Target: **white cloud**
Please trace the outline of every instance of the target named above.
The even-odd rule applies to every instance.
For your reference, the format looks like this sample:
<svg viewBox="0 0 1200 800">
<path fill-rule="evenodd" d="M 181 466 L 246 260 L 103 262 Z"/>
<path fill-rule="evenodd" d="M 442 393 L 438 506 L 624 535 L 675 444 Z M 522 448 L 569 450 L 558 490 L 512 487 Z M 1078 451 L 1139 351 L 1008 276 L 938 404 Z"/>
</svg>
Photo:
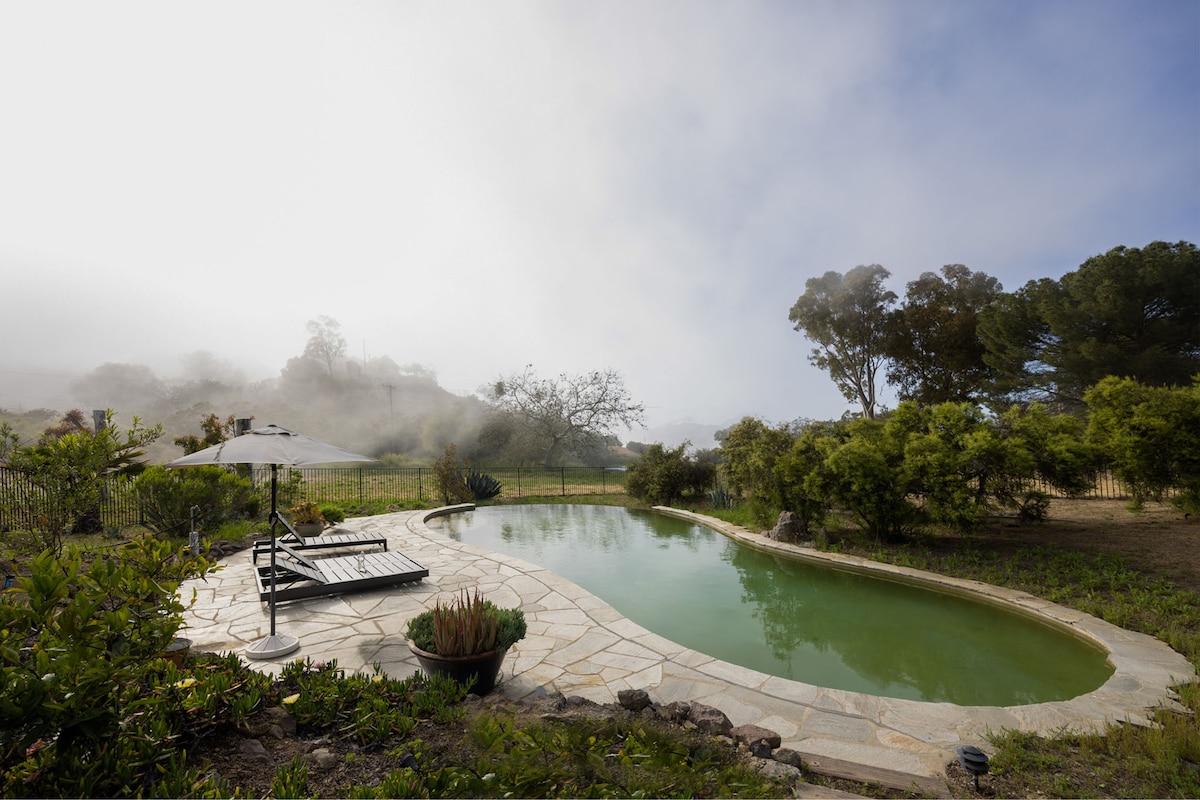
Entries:
<svg viewBox="0 0 1200 800">
<path fill-rule="evenodd" d="M 445 387 L 462 393 L 531 362 L 544 373 L 614 367 L 659 421 L 836 416 L 849 407 L 805 358 L 810 346 L 786 321 L 809 276 L 870 262 L 889 268 L 897 291 L 918 274 L 956 261 L 995 275 L 1011 290 L 1033 277 L 1057 276 L 1113 245 L 1196 238 L 1200 213 L 1200 108 L 1194 33 L 1200 12 L 1189 4 L 958 3 L 466 3 L 44 4 L 17 1 L 0 7 L 0 253 L 10 330 L 41 334 L 5 337 L 0 363 L 83 371 L 106 361 L 147 363 L 166 375 L 182 368 L 182 355 L 205 350 L 257 377 L 273 374 L 305 346 L 304 322 L 324 314 L 340 320 L 351 350 L 434 366 Z"/>
</svg>

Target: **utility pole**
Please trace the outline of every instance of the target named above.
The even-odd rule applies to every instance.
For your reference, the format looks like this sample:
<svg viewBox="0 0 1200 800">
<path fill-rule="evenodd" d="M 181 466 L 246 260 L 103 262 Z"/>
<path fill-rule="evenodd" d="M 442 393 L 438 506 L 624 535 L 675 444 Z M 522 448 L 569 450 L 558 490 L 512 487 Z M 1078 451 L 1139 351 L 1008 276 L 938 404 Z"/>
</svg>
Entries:
<svg viewBox="0 0 1200 800">
<path fill-rule="evenodd" d="M 389 402 L 389 424 L 393 424 L 393 393 L 394 385 L 387 383 L 382 384 L 382 386 L 387 389 Z"/>
</svg>

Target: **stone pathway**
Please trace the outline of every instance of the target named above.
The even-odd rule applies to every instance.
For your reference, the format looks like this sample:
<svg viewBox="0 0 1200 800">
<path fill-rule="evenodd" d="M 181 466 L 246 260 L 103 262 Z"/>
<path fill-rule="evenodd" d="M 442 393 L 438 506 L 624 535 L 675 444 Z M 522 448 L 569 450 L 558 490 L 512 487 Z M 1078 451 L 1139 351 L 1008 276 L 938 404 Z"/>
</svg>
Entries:
<svg viewBox="0 0 1200 800">
<path fill-rule="evenodd" d="M 778 543 L 707 517 L 665 509 L 660 510 L 709 525 L 754 546 L 891 574 L 1011 603 L 1076 630 L 1107 648 L 1117 671 L 1095 691 L 1067 701 L 1014 707 L 970 707 L 884 698 L 808 685 L 767 675 L 721 661 L 673 643 L 634 624 L 597 597 L 561 577 L 526 562 L 459 543 L 425 525 L 439 511 L 406 512 L 348 520 L 340 528 L 387 535 L 391 547 L 430 569 L 426 580 L 373 591 L 281 603 L 277 608 L 277 632 L 300 638 L 300 650 L 276 661 L 251 661 L 251 666 L 273 672 L 295 657 L 337 661 L 347 672 L 370 671 L 376 663 L 389 676 L 404 678 L 419 669 L 402 635 L 410 617 L 465 588 L 475 589 L 499 606 L 519 606 L 525 611 L 529 634 L 507 654 L 498 690 L 515 700 L 554 691 L 611 704 L 621 689 L 645 689 L 656 703 L 699 702 L 721 709 L 735 725 L 755 724 L 781 734 L 782 746 L 800 752 L 810 761 L 850 762 L 911 777 L 918 786 L 936 785 L 959 744 L 986 747 L 985 733 L 1008 727 L 1047 734 L 1065 729 L 1097 730 L 1110 720 L 1147 724 L 1149 708 L 1177 705 L 1171 685 L 1195 677 L 1191 663 L 1159 641 L 1020 592 Z M 184 587 L 196 589 L 196 603 L 186 615 L 187 633 L 197 649 L 219 652 L 240 651 L 269 632 L 267 604 L 258 602 L 249 549 L 227 559 L 223 570 Z"/>
</svg>

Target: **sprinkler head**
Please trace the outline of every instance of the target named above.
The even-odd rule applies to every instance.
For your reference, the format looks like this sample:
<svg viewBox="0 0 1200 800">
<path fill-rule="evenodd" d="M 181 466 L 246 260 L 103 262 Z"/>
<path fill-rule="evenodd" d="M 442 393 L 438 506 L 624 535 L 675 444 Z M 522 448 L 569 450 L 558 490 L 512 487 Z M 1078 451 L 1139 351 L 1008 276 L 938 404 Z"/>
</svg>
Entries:
<svg viewBox="0 0 1200 800">
<path fill-rule="evenodd" d="M 975 790 L 979 791 L 979 775 L 989 773 L 989 758 L 974 745 L 965 745 L 957 748 L 956 752 L 958 761 L 962 767 L 972 774 L 974 780 Z"/>
</svg>

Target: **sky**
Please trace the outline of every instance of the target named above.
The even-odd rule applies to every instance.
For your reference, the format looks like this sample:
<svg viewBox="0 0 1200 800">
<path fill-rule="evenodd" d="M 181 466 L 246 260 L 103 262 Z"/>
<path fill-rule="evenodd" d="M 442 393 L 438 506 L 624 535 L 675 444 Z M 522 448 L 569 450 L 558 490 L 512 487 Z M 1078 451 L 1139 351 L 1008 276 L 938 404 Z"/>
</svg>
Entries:
<svg viewBox="0 0 1200 800">
<path fill-rule="evenodd" d="M 773 422 L 835 418 L 855 409 L 807 359 L 811 346 L 787 319 L 808 278 L 880 263 L 898 295 L 919 274 L 956 262 L 996 277 L 1009 292 L 1038 277 L 1058 278 L 1113 246 L 1200 240 L 1200 7 L 1196 0 L 907 2 L 635 2 L 59 2 L 7 0 L 0 5 L 0 264 L 4 332 L 0 341 L 0 408 L 42 406 L 34 386 L 69 380 L 108 362 L 148 365 L 164 379 L 178 378 L 204 352 L 256 379 L 273 377 L 306 346 L 308 320 L 337 319 L 352 356 L 426 365 L 445 389 L 464 396 L 530 363 L 540 376 L 616 369 L 651 426 L 684 420 L 721 426 L 752 415 Z"/>
</svg>

